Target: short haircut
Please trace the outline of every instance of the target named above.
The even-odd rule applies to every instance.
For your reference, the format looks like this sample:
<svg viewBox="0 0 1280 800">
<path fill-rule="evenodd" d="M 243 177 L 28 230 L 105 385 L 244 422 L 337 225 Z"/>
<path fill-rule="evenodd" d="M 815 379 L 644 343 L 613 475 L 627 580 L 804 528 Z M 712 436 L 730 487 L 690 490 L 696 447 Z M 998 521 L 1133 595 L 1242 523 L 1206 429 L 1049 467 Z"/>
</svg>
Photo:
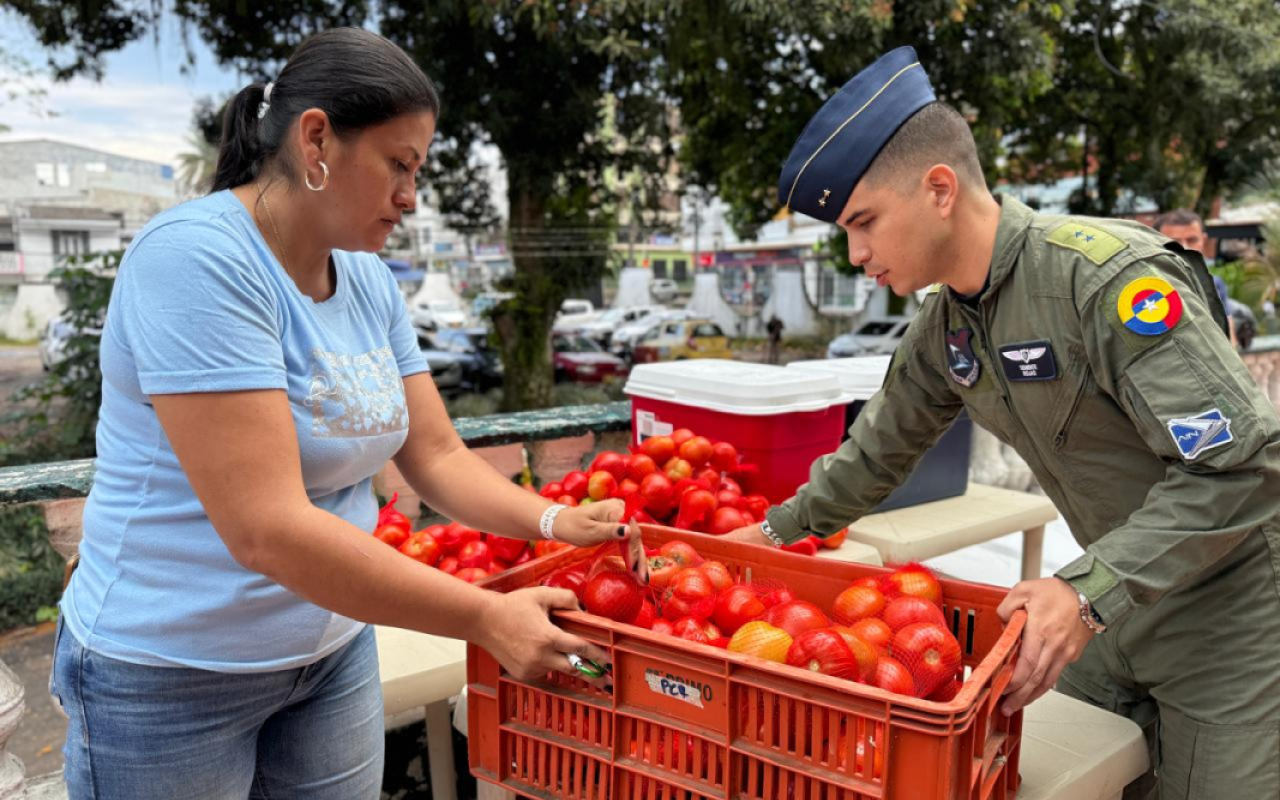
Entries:
<svg viewBox="0 0 1280 800">
<path fill-rule="evenodd" d="M 875 185 L 890 184 L 902 189 L 907 189 L 907 180 L 938 164 L 945 164 L 953 169 L 963 184 L 985 187 L 985 180 L 972 133 L 966 120 L 954 109 L 942 102 L 934 102 L 925 106 L 907 121 L 884 146 L 863 178 Z"/>
<path fill-rule="evenodd" d="M 1154 227 L 1157 232 L 1161 231 L 1167 226 L 1183 226 L 1195 224 L 1203 230 L 1204 226 L 1202 218 L 1193 210 L 1182 208 L 1164 213 L 1156 219 Z"/>
</svg>

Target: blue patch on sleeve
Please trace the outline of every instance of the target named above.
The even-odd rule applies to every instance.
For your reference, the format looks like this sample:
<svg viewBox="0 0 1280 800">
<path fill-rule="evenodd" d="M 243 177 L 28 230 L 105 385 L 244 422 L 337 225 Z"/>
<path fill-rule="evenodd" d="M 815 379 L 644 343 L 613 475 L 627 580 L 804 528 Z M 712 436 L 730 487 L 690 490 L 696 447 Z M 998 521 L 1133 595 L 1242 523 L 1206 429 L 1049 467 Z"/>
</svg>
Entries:
<svg viewBox="0 0 1280 800">
<path fill-rule="evenodd" d="M 1192 417 L 1170 419 L 1166 425 L 1182 457 L 1188 461 L 1193 461 L 1209 450 L 1228 444 L 1234 440 L 1230 428 L 1230 419 L 1223 416 L 1219 409 L 1215 408 Z"/>
</svg>

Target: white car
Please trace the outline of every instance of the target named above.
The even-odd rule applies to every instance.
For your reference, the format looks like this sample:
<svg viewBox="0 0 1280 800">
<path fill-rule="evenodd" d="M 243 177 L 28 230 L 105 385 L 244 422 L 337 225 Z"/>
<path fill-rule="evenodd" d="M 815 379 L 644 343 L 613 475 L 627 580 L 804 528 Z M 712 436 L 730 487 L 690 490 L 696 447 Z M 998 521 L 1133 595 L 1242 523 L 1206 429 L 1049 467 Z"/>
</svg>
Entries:
<svg viewBox="0 0 1280 800">
<path fill-rule="evenodd" d="M 609 350 L 615 355 L 629 359 L 636 343 L 649 332 L 665 321 L 687 319 L 692 319 L 696 315 L 691 311 L 680 309 L 664 309 L 644 316 L 620 326 L 614 330 L 609 343 Z"/>
<path fill-rule="evenodd" d="M 46 324 L 38 345 L 38 349 L 42 367 L 44 371 L 50 371 L 53 367 L 67 359 L 69 355 L 68 348 L 72 337 L 77 333 L 77 329 L 64 316 L 59 316 L 52 319 Z M 102 329 L 99 325 L 84 329 L 83 333 L 95 338 L 100 338 L 102 334 Z"/>
<path fill-rule="evenodd" d="M 871 355 L 892 354 L 900 342 L 910 322 L 910 318 L 899 316 L 893 316 L 865 321 L 853 332 L 836 337 L 828 344 L 827 358 L 844 358 Z"/>
<path fill-rule="evenodd" d="M 595 321 L 586 323 L 577 328 L 577 333 L 607 346 L 614 332 L 624 325 L 667 310 L 664 306 L 635 306 L 626 308 L 613 308 L 604 312 Z"/>
<path fill-rule="evenodd" d="M 434 331 L 446 328 L 459 328 L 468 326 L 468 319 L 466 314 L 452 299 L 441 299 L 427 300 L 423 299 L 417 301 L 411 310 L 411 321 L 414 326 L 426 331 Z"/>
<path fill-rule="evenodd" d="M 603 313 L 596 310 L 592 302 L 584 299 L 567 299 L 564 300 L 553 324 L 553 332 L 561 334 L 569 334 L 576 333 L 581 326 L 598 320 Z"/>
<path fill-rule="evenodd" d="M 654 300 L 660 303 L 669 303 L 673 301 L 679 293 L 679 286 L 674 280 L 666 278 L 652 279 L 649 285 L 649 291 Z"/>
</svg>

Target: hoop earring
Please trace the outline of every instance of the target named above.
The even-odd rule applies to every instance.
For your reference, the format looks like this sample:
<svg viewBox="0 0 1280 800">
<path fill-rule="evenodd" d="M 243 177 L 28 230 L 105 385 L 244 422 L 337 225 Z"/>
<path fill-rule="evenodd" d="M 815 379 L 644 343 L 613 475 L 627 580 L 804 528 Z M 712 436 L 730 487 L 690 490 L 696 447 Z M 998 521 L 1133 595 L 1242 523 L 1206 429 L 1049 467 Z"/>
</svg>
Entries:
<svg viewBox="0 0 1280 800">
<path fill-rule="evenodd" d="M 318 162 L 322 170 L 323 176 L 321 185 L 317 187 L 312 185 L 309 176 L 309 172 L 304 172 L 304 181 L 307 188 L 312 191 L 317 192 L 325 190 L 328 185 L 330 177 L 329 170 L 324 161 Z"/>
</svg>

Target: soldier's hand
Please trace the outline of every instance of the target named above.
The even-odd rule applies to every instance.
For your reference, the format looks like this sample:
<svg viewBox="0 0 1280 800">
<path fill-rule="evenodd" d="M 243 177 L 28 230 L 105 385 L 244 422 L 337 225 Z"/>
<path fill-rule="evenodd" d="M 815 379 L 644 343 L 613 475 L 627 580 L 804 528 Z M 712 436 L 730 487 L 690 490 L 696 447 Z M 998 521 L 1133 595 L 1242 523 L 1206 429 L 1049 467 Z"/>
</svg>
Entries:
<svg viewBox="0 0 1280 800">
<path fill-rule="evenodd" d="M 1028 615 L 1023 634 L 1023 643 L 1013 676 L 1004 693 L 1006 697 L 1002 705 L 1003 714 L 1010 715 L 1037 699 L 1054 686 L 1065 666 L 1077 660 L 1095 633 L 1080 619 L 1080 608 L 1076 591 L 1070 584 L 1056 577 L 1019 582 L 996 610 L 1006 623 L 1017 609 L 1025 609 Z"/>
<path fill-rule="evenodd" d="M 736 541 L 768 547 L 773 547 L 774 545 L 762 532 L 760 524 L 759 523 L 736 529 L 722 536 L 721 538 Z"/>
</svg>

